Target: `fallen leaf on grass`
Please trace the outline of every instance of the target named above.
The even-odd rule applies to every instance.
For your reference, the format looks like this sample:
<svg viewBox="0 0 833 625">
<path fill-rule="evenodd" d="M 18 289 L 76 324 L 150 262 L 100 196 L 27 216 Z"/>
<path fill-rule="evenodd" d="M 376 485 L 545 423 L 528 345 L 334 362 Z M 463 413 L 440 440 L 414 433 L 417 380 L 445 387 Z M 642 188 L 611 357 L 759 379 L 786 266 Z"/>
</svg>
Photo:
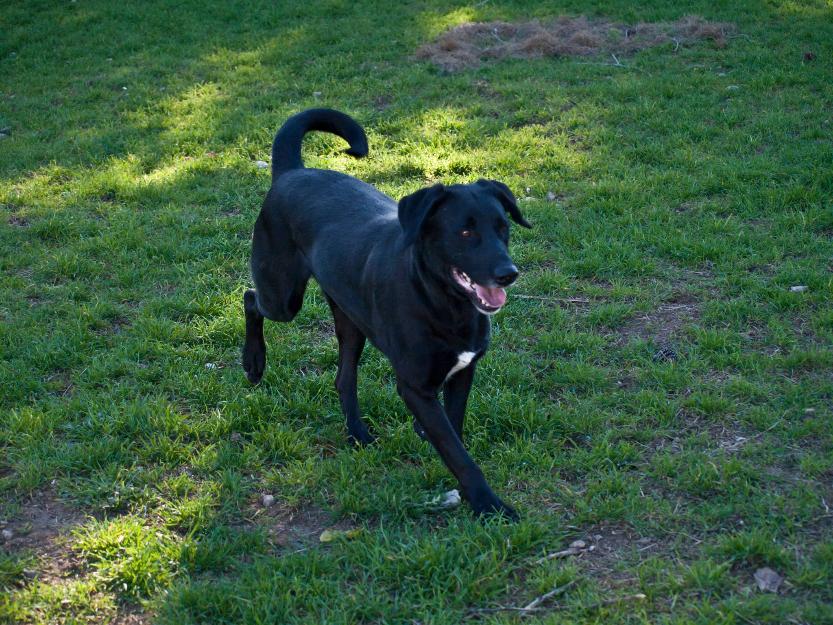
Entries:
<svg viewBox="0 0 833 625">
<path fill-rule="evenodd" d="M 319 541 L 322 543 L 328 543 L 340 539 L 345 539 L 349 540 L 358 537 L 361 533 L 361 528 L 355 528 L 348 530 L 324 530 L 319 537 Z"/>
</svg>

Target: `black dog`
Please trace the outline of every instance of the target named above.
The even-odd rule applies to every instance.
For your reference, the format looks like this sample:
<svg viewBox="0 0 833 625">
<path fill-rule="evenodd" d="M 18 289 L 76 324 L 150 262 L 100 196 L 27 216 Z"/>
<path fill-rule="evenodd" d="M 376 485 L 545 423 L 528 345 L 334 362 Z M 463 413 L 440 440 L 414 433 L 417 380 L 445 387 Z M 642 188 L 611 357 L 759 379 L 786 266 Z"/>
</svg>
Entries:
<svg viewBox="0 0 833 625">
<path fill-rule="evenodd" d="M 361 158 L 369 149 L 363 128 L 345 114 L 329 109 L 311 109 L 291 117 L 276 134 L 272 149 L 272 184 L 254 228 L 251 270 L 256 289 L 244 294 L 246 333 L 242 362 L 249 381 L 257 384 L 264 373 L 266 348 L 263 333 L 263 319 L 288 322 L 299 312 L 309 277 L 316 278 L 332 310 L 339 347 L 336 384 L 351 440 L 360 445 L 374 441 L 361 417 L 357 394 L 357 366 L 367 338 L 389 358 L 396 375 L 398 392 L 414 415 L 416 431 L 433 445 L 460 484 L 462 493 L 477 513 L 501 512 L 514 519 L 517 513 L 494 494 L 462 443 L 464 414 L 477 361 L 488 348 L 491 315 L 499 310 L 507 300 L 504 288 L 514 282 L 519 274 L 508 253 L 509 227 L 505 213 L 519 224 L 529 228 L 508 188 L 501 182 L 482 180 L 466 185 L 434 185 L 395 201 L 364 182 L 334 171 L 303 168 L 300 145 L 306 132 L 317 130 L 336 134 L 351 144 L 347 153 Z M 445 408 L 437 400 L 442 386 Z"/>
</svg>

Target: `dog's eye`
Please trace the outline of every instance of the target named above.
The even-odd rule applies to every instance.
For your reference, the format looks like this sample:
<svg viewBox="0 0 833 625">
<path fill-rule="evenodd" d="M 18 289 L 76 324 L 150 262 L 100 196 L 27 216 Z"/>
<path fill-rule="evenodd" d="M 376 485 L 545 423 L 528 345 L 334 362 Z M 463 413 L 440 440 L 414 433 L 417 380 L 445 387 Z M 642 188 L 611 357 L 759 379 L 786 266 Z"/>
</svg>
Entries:
<svg viewBox="0 0 833 625">
<path fill-rule="evenodd" d="M 465 230 L 460 231 L 460 235 L 464 238 L 470 238 L 474 236 L 475 234 L 473 230 L 467 229 L 463 229 Z"/>
</svg>

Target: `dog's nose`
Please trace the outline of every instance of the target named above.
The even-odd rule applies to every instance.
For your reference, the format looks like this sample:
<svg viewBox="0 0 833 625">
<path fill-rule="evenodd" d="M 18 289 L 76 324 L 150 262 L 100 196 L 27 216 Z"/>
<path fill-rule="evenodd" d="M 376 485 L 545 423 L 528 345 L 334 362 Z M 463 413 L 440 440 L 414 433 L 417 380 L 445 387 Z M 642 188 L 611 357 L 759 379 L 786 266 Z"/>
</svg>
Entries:
<svg viewBox="0 0 833 625">
<path fill-rule="evenodd" d="M 511 264 L 500 268 L 495 273 L 495 281 L 499 286 L 504 287 L 511 285 L 517 278 L 519 274 L 517 267 Z"/>
</svg>

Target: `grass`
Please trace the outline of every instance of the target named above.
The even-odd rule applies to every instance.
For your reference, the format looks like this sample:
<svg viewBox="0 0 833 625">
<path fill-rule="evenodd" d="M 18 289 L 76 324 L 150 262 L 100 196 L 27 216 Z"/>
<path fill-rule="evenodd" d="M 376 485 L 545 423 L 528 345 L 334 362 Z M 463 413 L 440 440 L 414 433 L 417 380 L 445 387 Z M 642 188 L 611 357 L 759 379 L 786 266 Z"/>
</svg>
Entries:
<svg viewBox="0 0 833 625">
<path fill-rule="evenodd" d="M 0 547 L 0 623 L 324 623 L 515 623 L 523 618 L 511 612 L 477 613 L 473 609 L 523 605 L 554 587 L 572 584 L 530 621 L 574 623 L 832 623 L 833 603 L 833 377 L 833 181 L 831 133 L 833 9 L 828 2 L 632 3 L 617 1 L 533 3 L 246 3 L 78 2 L 10 2 L 0 16 L 0 165 L 0 517 L 15 536 Z M 238 364 L 250 231 L 270 177 L 253 162 L 267 159 L 272 134 L 289 114 L 318 104 L 346 110 L 367 128 L 372 155 L 361 162 L 342 155 L 339 139 L 316 134 L 305 142 L 307 164 L 350 172 L 397 198 L 433 181 L 455 182 L 490 176 L 510 184 L 535 230 L 514 230 L 512 248 L 523 277 L 494 323 L 494 345 L 479 369 L 468 416 L 468 444 L 496 489 L 523 514 L 515 526 L 476 521 L 465 508 L 438 514 L 420 505 L 456 485 L 433 451 L 415 436 L 384 357 L 368 349 L 360 375 L 360 399 L 380 441 L 366 450 L 349 449 L 333 385 L 337 352 L 326 303 L 313 288 L 295 324 L 267 326 L 271 360 L 261 387 L 249 387 Z M 626 58 L 503 60 L 449 76 L 412 57 L 418 46 L 464 20 L 523 20 L 584 13 L 624 22 L 675 20 L 688 13 L 738 25 L 724 49 L 710 43 L 652 48 Z M 778 594 L 758 592 L 752 573 L 768 565 L 786 578 Z M 535 562 L 577 538 L 596 546 L 579 557 Z M 361 528 L 357 536 L 320 545 L 317 534 L 327 528 Z M 259 503 L 264 492 L 277 498 L 268 510 Z"/>
</svg>

